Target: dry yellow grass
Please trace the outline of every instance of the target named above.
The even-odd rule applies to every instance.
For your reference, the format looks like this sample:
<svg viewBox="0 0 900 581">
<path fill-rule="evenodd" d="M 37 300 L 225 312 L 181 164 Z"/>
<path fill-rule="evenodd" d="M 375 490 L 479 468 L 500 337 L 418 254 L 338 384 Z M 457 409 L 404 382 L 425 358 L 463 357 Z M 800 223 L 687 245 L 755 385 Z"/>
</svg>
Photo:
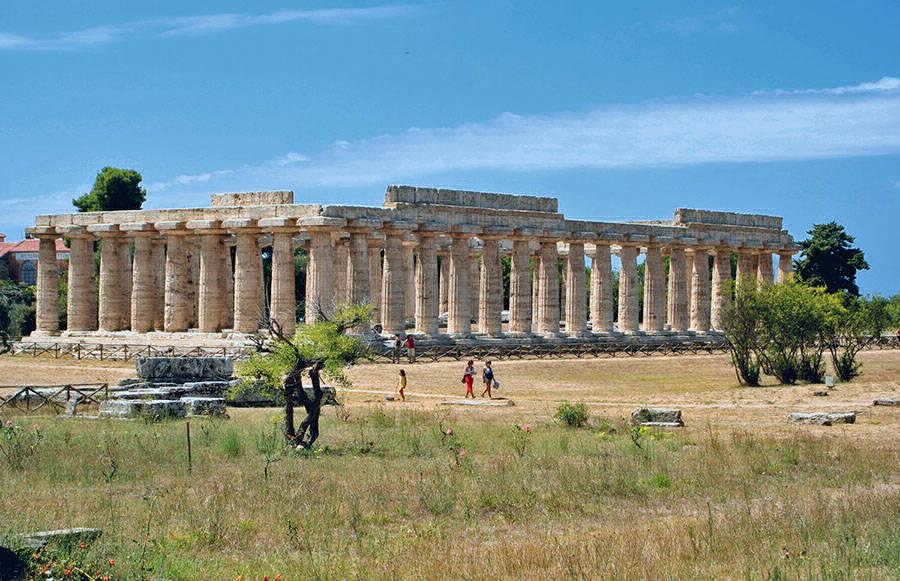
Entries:
<svg viewBox="0 0 900 581">
<path fill-rule="evenodd" d="M 738 388 L 726 358 L 717 356 L 608 360 L 496 362 L 497 376 L 515 407 L 474 409 L 440 406 L 440 400 L 460 395 L 460 363 L 406 365 L 412 396 L 407 403 L 383 401 L 396 385 L 397 366 L 368 365 L 353 369 L 354 390 L 346 392 L 348 419 L 329 411 L 323 420 L 322 451 L 309 456 L 287 455 L 271 466 L 269 482 L 264 480 L 262 446 L 277 410 L 234 410 L 227 422 L 193 421 L 195 467 L 187 473 L 183 421 L 156 424 L 39 419 L 47 437 L 23 471 L 0 471 L 0 535 L 67 526 L 100 526 L 106 531 L 88 555 L 116 560 L 112 578 L 255 579 L 282 573 L 284 579 L 483 579 L 607 578 L 634 579 L 898 578 L 900 564 L 900 409 L 871 407 L 871 398 L 899 394 L 900 352 L 865 352 L 863 378 L 840 386 L 827 398 L 813 397 L 811 386 Z M 684 408 L 686 428 L 638 435 L 638 448 L 622 420 L 635 402 Z M 857 425 L 828 427 L 786 425 L 789 410 L 864 409 Z M 56 384 L 76 362 L 0 358 L 0 373 L 42 373 Z M 593 427 L 574 431 L 551 420 L 558 400 L 590 401 Z M 516 451 L 516 423 L 534 426 L 523 453 Z M 449 426 L 466 454 L 457 465 L 454 444 L 437 429 Z"/>
</svg>

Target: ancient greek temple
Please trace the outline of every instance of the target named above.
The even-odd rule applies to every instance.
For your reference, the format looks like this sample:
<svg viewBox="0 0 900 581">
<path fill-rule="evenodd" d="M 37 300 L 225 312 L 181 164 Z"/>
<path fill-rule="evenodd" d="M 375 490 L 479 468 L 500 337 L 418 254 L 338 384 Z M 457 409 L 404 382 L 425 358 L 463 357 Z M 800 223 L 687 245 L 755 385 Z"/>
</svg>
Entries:
<svg viewBox="0 0 900 581">
<path fill-rule="evenodd" d="M 242 338 L 257 332 L 269 316 L 288 332 L 295 328 L 295 248 L 308 251 L 305 297 L 308 322 L 344 301 L 368 301 L 375 307 L 372 325 L 358 332 L 388 335 L 414 333 L 426 340 L 598 339 L 614 336 L 706 334 L 721 328 L 721 315 L 730 295 L 733 255 L 737 254 L 737 275 L 774 281 L 773 255 L 778 255 L 777 281 L 791 276 L 791 256 L 798 250 L 779 217 L 678 208 L 670 221 L 613 222 L 570 220 L 560 213 L 555 198 L 390 185 L 382 207 L 295 204 L 292 191 L 281 191 L 212 195 L 211 207 L 41 215 L 27 234 L 39 240 L 37 336 L 97 337 L 127 333 L 138 341 L 141 337 Z M 59 293 L 55 240 L 62 235 L 70 241 L 67 330 L 59 330 Z M 501 259 L 510 256 L 508 313 L 505 309 Z M 642 312 L 637 264 L 642 252 L 645 266 Z M 617 313 L 613 296 L 613 264 L 619 264 Z M 263 254 L 271 257 L 270 286 L 263 275 Z M 100 241 L 99 281 L 95 281 L 94 247 Z"/>
</svg>

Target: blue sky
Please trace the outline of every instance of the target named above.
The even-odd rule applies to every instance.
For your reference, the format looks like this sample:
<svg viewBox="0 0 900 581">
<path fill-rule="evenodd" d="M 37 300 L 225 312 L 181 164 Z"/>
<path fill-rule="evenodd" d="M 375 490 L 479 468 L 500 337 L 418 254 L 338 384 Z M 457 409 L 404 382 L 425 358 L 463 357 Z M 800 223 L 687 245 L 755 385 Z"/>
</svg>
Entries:
<svg viewBox="0 0 900 581">
<path fill-rule="evenodd" d="M 103 1 L 40 2 L 6 0 L 0 10 L 0 232 L 18 238 L 36 214 L 71 211 L 71 198 L 89 188 L 102 165 L 139 169 L 149 190 L 147 208 L 207 205 L 209 192 L 293 188 L 297 202 L 380 204 L 387 184 L 394 183 L 556 195 L 567 217 L 594 219 L 670 218 L 676 206 L 778 214 L 798 240 L 812 224 L 837 219 L 855 236 L 873 269 L 858 276 L 864 293 L 900 293 L 897 230 L 900 217 L 900 2 L 586 2 L 476 1 L 414 3 L 257 1 L 124 3 Z"/>
</svg>

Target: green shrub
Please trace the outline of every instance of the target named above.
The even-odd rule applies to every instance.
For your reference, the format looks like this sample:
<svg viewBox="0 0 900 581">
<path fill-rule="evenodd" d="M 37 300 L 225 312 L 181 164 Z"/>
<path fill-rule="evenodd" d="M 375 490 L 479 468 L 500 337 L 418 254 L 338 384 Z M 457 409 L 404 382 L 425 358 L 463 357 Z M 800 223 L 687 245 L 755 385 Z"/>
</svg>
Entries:
<svg viewBox="0 0 900 581">
<path fill-rule="evenodd" d="M 221 450 L 229 457 L 235 458 L 241 455 L 243 451 L 243 445 L 237 433 L 234 429 L 228 429 L 225 433 L 221 443 Z"/>
<path fill-rule="evenodd" d="M 571 427 L 577 428 L 581 427 L 587 423 L 589 416 L 589 412 L 586 404 L 582 403 L 574 403 L 564 402 L 558 407 L 554 418 L 559 421 Z"/>
</svg>

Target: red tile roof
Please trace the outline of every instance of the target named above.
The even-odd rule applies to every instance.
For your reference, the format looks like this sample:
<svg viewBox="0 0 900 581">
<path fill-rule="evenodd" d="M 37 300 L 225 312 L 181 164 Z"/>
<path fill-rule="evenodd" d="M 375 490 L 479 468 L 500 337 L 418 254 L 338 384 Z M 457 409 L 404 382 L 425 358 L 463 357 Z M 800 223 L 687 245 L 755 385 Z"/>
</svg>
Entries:
<svg viewBox="0 0 900 581">
<path fill-rule="evenodd" d="M 26 239 L 26 240 L 11 242 L 0 242 L 0 258 L 10 253 L 27 252 L 31 252 L 35 253 L 39 251 L 39 239 Z M 69 252 L 69 250 L 65 245 L 64 240 L 60 238 L 56 240 L 56 252 Z"/>
</svg>

